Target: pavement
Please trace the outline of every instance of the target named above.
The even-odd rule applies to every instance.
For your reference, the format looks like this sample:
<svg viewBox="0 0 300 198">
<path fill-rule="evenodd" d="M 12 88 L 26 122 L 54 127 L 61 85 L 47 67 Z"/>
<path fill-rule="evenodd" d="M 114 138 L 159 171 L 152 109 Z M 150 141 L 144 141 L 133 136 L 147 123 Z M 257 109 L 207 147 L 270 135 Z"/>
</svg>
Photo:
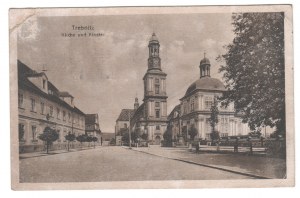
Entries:
<svg viewBox="0 0 300 198">
<path fill-rule="evenodd" d="M 52 155 L 62 154 L 66 153 L 82 151 L 92 149 L 94 149 L 94 147 L 82 147 L 84 148 L 69 149 L 69 152 L 68 150 L 60 149 L 62 150 L 49 151 L 48 155 L 45 151 L 36 152 L 24 153 L 20 153 L 19 155 L 19 159 L 24 159 L 29 158 L 40 157 Z M 95 148 L 98 148 L 103 146 L 95 146 Z"/>
<path fill-rule="evenodd" d="M 161 157 L 178 161 L 181 161 L 202 166 L 230 172 L 263 179 L 279 179 L 286 178 L 286 163 L 284 159 L 278 158 L 273 158 L 264 156 L 256 155 L 248 155 L 247 151 L 248 150 L 244 149 L 244 153 L 242 152 L 238 154 L 230 153 L 223 153 L 211 152 L 217 149 L 213 147 L 200 147 L 201 152 L 197 153 L 196 152 L 185 147 L 177 148 L 179 147 L 163 147 L 151 145 L 150 147 L 146 147 L 132 148 L 132 150 L 149 154 Z"/>
<path fill-rule="evenodd" d="M 98 147 L 94 149 L 89 149 L 73 152 L 63 152 L 50 155 L 42 155 L 38 156 L 34 154 L 30 157 L 28 153 L 26 158 L 20 159 L 19 177 L 20 183 L 48 183 L 71 182 L 92 182 L 115 181 L 144 181 L 185 180 L 228 180 L 255 179 L 255 177 L 211 168 L 181 161 L 177 161 L 163 157 L 138 152 L 123 147 L 111 146 L 109 147 Z M 154 147 L 148 150 L 155 151 Z"/>
<path fill-rule="evenodd" d="M 64 160 L 65 156 L 74 156 L 75 159 L 87 152 L 89 157 L 95 159 L 97 155 L 101 160 L 103 157 L 107 158 L 106 153 L 115 159 L 111 159 L 110 163 L 112 167 L 121 164 L 128 166 L 127 164 L 132 162 L 128 160 L 133 157 L 134 153 L 141 152 L 145 157 L 145 154 L 162 158 L 166 160 L 173 161 L 172 163 L 177 164 L 175 161 L 200 167 L 205 168 L 211 174 L 211 170 L 219 171 L 219 174 L 226 172 L 229 174 L 260 179 L 270 179 L 272 178 L 281 179 L 286 177 L 286 163 L 284 159 L 266 157 L 263 155 L 248 155 L 247 148 L 240 149 L 238 154 L 231 152 L 224 153 L 216 152 L 216 148 L 210 146 L 208 147 L 201 147 L 199 153 L 196 153 L 195 150 L 191 150 L 186 147 L 163 147 L 151 145 L 150 147 L 138 147 L 140 148 L 133 147 L 131 150 L 126 147 L 111 146 L 105 147 L 98 146 L 94 149 L 93 147 L 86 148 L 70 149 L 70 151 L 64 150 L 50 151 L 48 155 L 44 152 L 24 153 L 19 155 L 21 162 L 20 166 L 26 162 L 26 166 L 30 164 L 31 159 L 38 163 L 41 161 L 46 161 L 52 157 L 54 161 L 57 159 Z M 115 161 L 116 158 L 120 159 L 120 153 L 123 153 L 122 161 Z M 147 175 L 148 178 L 160 178 L 157 176 Z M 93 164 L 89 164 L 89 168 L 93 170 Z M 201 179 L 206 178 L 204 174 L 203 176 L 195 179 Z M 99 161 L 99 167 L 101 163 L 108 163 L 105 161 Z M 148 161 L 149 167 L 154 161 Z M 26 167 L 26 172 L 31 169 L 30 167 Z M 118 180 L 118 178 L 114 176 L 112 180 Z M 103 179 L 108 180 L 109 176 Z M 136 179 L 141 179 L 137 175 Z M 221 148 L 223 151 L 227 148 Z M 182 165 L 173 165 L 177 167 Z M 46 158 L 42 160 L 38 158 Z M 165 166 L 163 162 L 161 166 Z M 126 176 L 122 179 L 126 180 Z M 122 150 L 126 151 L 124 154 Z M 78 161 L 77 164 L 82 162 Z M 186 174 L 185 172 L 180 175 Z M 223 176 L 229 178 L 229 176 Z M 86 159 L 88 162 L 89 158 Z"/>
</svg>

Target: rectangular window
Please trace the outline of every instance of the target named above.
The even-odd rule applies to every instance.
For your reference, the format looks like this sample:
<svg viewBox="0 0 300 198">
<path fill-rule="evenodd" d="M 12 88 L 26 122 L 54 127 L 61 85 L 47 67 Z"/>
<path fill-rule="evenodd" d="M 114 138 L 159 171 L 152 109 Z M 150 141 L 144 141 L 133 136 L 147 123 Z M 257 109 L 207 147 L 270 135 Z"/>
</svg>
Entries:
<svg viewBox="0 0 300 198">
<path fill-rule="evenodd" d="M 155 102 L 155 107 L 158 108 L 160 107 L 160 103 L 159 102 Z"/>
<path fill-rule="evenodd" d="M 160 130 L 160 125 L 156 125 L 156 130 Z"/>
<path fill-rule="evenodd" d="M 61 136 L 60 129 L 57 130 L 58 136 L 58 137 L 57 141 L 60 142 L 61 142 Z"/>
<path fill-rule="evenodd" d="M 25 125 L 23 124 L 19 124 L 19 138 L 18 136 L 19 140 L 20 141 L 24 141 L 25 129 Z"/>
<path fill-rule="evenodd" d="M 35 112 L 35 99 L 32 99 L 31 97 L 31 111 L 34 112 Z"/>
<path fill-rule="evenodd" d="M 32 126 L 32 140 L 35 141 L 36 139 L 36 137 L 37 133 L 36 135 L 37 130 L 36 132 L 36 126 Z"/>
<path fill-rule="evenodd" d="M 18 96 L 18 104 L 20 108 L 23 108 L 24 99 L 24 95 L 21 93 L 19 93 Z"/>
<path fill-rule="evenodd" d="M 192 99 L 191 102 L 191 112 L 195 111 L 194 110 L 194 99 Z"/>
<path fill-rule="evenodd" d="M 159 79 L 156 78 L 155 80 L 155 84 L 159 84 Z"/>
<path fill-rule="evenodd" d="M 43 79 L 43 89 L 46 89 L 46 80 Z"/>
<path fill-rule="evenodd" d="M 70 123 L 71 121 L 71 115 L 72 114 L 68 113 L 68 119 Z"/>
<path fill-rule="evenodd" d="M 53 106 L 50 106 L 49 108 L 49 112 L 50 116 L 53 116 Z"/>
<path fill-rule="evenodd" d="M 211 133 L 206 133 L 205 136 L 206 139 L 209 140 L 211 139 L 210 134 Z"/>
<path fill-rule="evenodd" d="M 159 94 L 159 85 L 155 85 L 155 94 Z"/>
<path fill-rule="evenodd" d="M 213 101 L 212 97 L 206 97 L 205 100 L 205 109 L 211 109 L 211 108 Z"/>
<path fill-rule="evenodd" d="M 156 110 L 155 113 L 156 111 L 156 118 L 160 118 L 160 110 Z"/>
<path fill-rule="evenodd" d="M 57 119 L 60 119 L 60 110 L 61 109 L 57 108 Z"/>
<path fill-rule="evenodd" d="M 41 101 L 41 114 L 44 114 L 44 106 L 45 106 L 43 101 L 42 103 Z"/>
<path fill-rule="evenodd" d="M 206 120 L 205 126 L 206 124 L 206 130 L 207 132 L 211 132 L 212 128 L 211 130 L 210 121 L 210 120 L 208 117 Z"/>
<path fill-rule="evenodd" d="M 63 121 L 66 121 L 66 113 L 67 112 L 63 111 Z"/>
</svg>

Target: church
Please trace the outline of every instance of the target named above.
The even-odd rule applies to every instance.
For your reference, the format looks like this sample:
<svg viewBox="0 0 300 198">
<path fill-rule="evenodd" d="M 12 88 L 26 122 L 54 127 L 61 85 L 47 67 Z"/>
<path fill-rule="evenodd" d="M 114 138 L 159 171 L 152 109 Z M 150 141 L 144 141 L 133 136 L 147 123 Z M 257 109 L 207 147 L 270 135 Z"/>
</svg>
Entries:
<svg viewBox="0 0 300 198">
<path fill-rule="evenodd" d="M 160 45 L 157 37 L 154 32 L 150 39 L 148 46 L 149 53 L 148 62 L 148 67 L 146 72 L 143 78 L 144 90 L 144 95 L 143 102 L 140 106 L 137 98 L 135 99 L 134 108 L 133 110 L 127 110 L 128 112 L 132 112 L 132 115 L 127 116 L 126 120 L 122 120 L 122 122 L 127 121 L 132 132 L 137 132 L 140 136 L 144 134 L 148 137 L 147 139 L 150 144 L 160 144 L 167 126 L 167 101 L 166 82 L 166 78 L 167 74 L 162 71 L 161 63 L 161 59 L 159 55 Z M 120 121 L 122 119 L 118 119 L 116 124 L 117 126 Z M 120 128 L 118 125 L 115 129 Z"/>
<path fill-rule="evenodd" d="M 209 120 L 211 112 L 211 107 L 214 101 L 214 99 L 220 97 L 226 90 L 224 84 L 218 79 L 210 77 L 210 69 L 211 65 L 209 59 L 205 57 L 200 62 L 199 68 L 200 70 L 200 77 L 189 86 L 186 91 L 184 96 L 180 100 L 180 104 L 174 107 L 168 117 L 168 122 L 172 129 L 172 133 L 173 139 L 177 139 L 179 136 L 186 140 L 190 140 L 189 131 L 191 128 L 195 128 L 198 132 L 195 139 L 210 140 L 210 134 L 212 130 L 210 124 Z M 219 121 L 215 129 L 220 133 L 220 137 L 247 135 L 250 131 L 248 124 L 242 123 L 242 119 L 235 113 L 234 104 L 232 103 L 227 107 L 222 107 L 218 104 L 219 113 L 218 118 Z"/>
</svg>

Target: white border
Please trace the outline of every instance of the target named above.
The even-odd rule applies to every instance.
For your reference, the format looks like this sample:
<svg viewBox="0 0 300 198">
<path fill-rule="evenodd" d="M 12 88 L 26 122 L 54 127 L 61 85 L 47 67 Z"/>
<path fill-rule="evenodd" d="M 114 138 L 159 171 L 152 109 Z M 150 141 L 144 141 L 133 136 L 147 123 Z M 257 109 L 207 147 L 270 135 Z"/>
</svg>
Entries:
<svg viewBox="0 0 300 198">
<path fill-rule="evenodd" d="M 136 190 L 124 191 L 126 190 L 110 191 L 70 191 L 58 191 L 45 193 L 41 191 L 32 193 L 33 192 L 14 192 L 10 190 L 10 154 L 9 150 L 10 146 L 9 126 L 9 91 L 8 44 L 8 9 L 12 7 L 81 7 L 104 6 L 132 6 L 136 5 L 143 6 L 147 6 L 162 5 L 162 1 L 154 0 L 149 2 L 131 1 L 124 2 L 113 0 L 115 1 L 104 1 L 100 2 L 96 0 L 72 1 L 73 0 L 57 1 L 45 0 L 41 1 L 35 0 L 20 1 L 14 0 L 13 1 L 6 0 L 1 1 L 0 12 L 1 16 L 0 18 L 2 31 L 0 31 L 0 38 L 1 42 L 0 55 L 2 66 L 0 67 L 1 91 L 0 104 L 1 114 L 1 129 L 0 131 L 2 140 L 0 146 L 1 157 L 0 170 L 0 189 L 2 195 L 12 197 L 26 196 L 37 197 L 70 196 L 74 197 L 91 196 L 113 196 L 124 197 L 124 192 L 126 197 L 130 194 L 130 197 L 136 195 L 145 197 L 162 196 L 185 197 L 196 196 L 219 197 L 234 197 L 238 196 L 247 197 L 259 196 L 260 197 L 276 195 L 276 197 L 296 197 L 296 193 L 299 193 L 299 188 L 261 189 L 216 189 L 194 190 L 166 190 L 146 190 L 140 191 Z M 294 62 L 295 68 L 295 81 L 294 86 L 295 93 L 294 97 L 296 113 L 295 118 L 296 123 L 295 134 L 297 140 L 297 129 L 299 129 L 299 121 L 297 121 L 299 110 L 299 106 L 297 102 L 299 98 L 299 92 L 296 91 L 299 84 L 299 69 L 297 68 L 299 49 L 297 44 L 299 32 L 298 22 L 297 21 L 300 10 L 298 9 L 299 5 L 298 1 L 276 1 L 254 0 L 250 1 L 238 2 L 240 4 L 256 4 L 260 3 L 267 4 L 281 3 L 290 4 L 294 4 L 294 30 L 295 58 Z M 172 1 L 164 2 L 164 5 L 197 5 L 201 4 L 212 5 L 234 5 L 238 1 L 203 1 L 199 2 L 186 0 L 184 1 Z M 296 152 L 296 165 L 299 157 L 298 153 Z M 298 145 L 296 142 L 296 151 L 298 150 Z M 299 178 L 297 172 L 296 170 L 296 178 Z"/>
</svg>

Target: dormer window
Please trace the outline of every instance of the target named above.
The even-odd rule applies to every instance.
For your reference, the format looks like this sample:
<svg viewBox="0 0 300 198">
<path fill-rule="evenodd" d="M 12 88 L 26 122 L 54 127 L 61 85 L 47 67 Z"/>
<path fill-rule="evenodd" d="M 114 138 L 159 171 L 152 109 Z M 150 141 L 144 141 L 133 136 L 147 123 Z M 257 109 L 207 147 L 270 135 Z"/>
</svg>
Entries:
<svg viewBox="0 0 300 198">
<path fill-rule="evenodd" d="M 46 81 L 47 80 L 43 79 L 43 89 L 46 89 Z"/>
</svg>

